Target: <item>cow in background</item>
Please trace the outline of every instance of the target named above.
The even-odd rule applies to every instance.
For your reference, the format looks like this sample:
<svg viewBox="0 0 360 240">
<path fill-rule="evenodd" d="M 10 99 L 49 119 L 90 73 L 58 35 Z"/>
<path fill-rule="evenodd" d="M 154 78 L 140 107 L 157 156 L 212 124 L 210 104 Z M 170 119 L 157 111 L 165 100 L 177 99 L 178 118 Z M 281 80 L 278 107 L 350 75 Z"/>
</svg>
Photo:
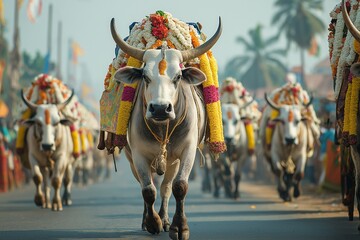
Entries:
<svg viewBox="0 0 360 240">
<path fill-rule="evenodd" d="M 28 127 L 28 132 L 26 137 L 26 141 L 28 149 L 28 155 L 34 182 L 36 186 L 35 204 L 44 208 L 51 208 L 55 211 L 59 211 L 63 210 L 62 203 L 60 196 L 60 192 L 63 181 L 65 189 L 64 196 L 64 204 L 71 205 L 70 193 L 72 181 L 72 166 L 74 159 L 72 154 L 73 148 L 73 144 L 69 127 L 72 123 L 71 119 L 63 118 L 61 112 L 69 103 L 74 95 L 73 90 L 71 96 L 64 102 L 57 104 L 42 104 L 38 105 L 31 102 L 24 96 L 23 91 L 21 94 L 23 102 L 36 114 L 33 117 L 24 121 L 23 124 Z M 54 191 L 54 195 L 50 203 L 50 178 Z"/>
</svg>

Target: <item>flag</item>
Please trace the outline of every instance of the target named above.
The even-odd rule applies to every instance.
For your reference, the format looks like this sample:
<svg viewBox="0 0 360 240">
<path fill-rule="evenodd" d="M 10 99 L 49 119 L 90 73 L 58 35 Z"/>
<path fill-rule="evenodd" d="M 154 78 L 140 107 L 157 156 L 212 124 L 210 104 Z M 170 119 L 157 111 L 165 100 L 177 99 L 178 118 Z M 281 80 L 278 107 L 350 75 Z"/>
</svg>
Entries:
<svg viewBox="0 0 360 240">
<path fill-rule="evenodd" d="M 0 0 L 0 24 L 4 26 L 5 24 L 4 9 L 4 7 L 3 0 Z"/>
<path fill-rule="evenodd" d="M 6 65 L 6 64 L 5 60 L 1 59 L 0 62 L 0 93 L 2 92 L 3 78 L 4 73 Z"/>
<path fill-rule="evenodd" d="M 315 37 L 313 37 L 311 41 L 310 46 L 308 50 L 308 54 L 311 56 L 319 56 L 320 50 L 319 45 Z"/>
<path fill-rule="evenodd" d="M 93 90 L 90 86 L 85 83 L 82 83 L 81 86 L 81 97 L 83 100 L 88 98 L 89 97 L 89 93 L 90 95 L 93 91 Z"/>
<path fill-rule="evenodd" d="M 73 64 L 77 64 L 78 62 L 78 58 L 79 56 L 83 56 L 84 55 L 84 51 L 77 42 L 73 41 L 71 43 L 70 55 L 70 59 L 71 59 Z"/>
<path fill-rule="evenodd" d="M 27 15 L 29 20 L 33 23 L 37 22 L 36 21 L 36 18 L 40 16 L 42 11 L 42 0 L 29 0 L 27 8 Z"/>
</svg>

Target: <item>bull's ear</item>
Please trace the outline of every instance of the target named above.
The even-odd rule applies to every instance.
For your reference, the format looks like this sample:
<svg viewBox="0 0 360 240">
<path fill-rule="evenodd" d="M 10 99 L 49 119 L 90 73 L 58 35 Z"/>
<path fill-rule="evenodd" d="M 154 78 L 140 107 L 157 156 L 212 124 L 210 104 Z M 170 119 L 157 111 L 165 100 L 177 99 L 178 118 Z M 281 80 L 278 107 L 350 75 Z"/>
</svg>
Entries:
<svg viewBox="0 0 360 240">
<path fill-rule="evenodd" d="M 73 121 L 69 119 L 61 119 L 60 122 L 60 124 L 67 126 L 71 126 L 73 123 Z"/>
<path fill-rule="evenodd" d="M 141 68 L 128 67 L 124 67 L 117 70 L 114 76 L 115 80 L 119 83 L 122 82 L 127 84 L 131 84 L 138 80 L 140 80 L 143 74 L 143 69 Z"/>
<path fill-rule="evenodd" d="M 207 79 L 205 74 L 200 70 L 198 68 L 190 67 L 189 67 L 184 69 L 183 68 L 182 73 L 183 79 L 190 84 L 197 85 L 201 84 L 203 82 Z"/>
<path fill-rule="evenodd" d="M 29 127 L 35 124 L 35 119 L 30 119 L 26 120 L 22 122 L 21 121 L 21 125 L 26 126 L 24 127 Z"/>
</svg>

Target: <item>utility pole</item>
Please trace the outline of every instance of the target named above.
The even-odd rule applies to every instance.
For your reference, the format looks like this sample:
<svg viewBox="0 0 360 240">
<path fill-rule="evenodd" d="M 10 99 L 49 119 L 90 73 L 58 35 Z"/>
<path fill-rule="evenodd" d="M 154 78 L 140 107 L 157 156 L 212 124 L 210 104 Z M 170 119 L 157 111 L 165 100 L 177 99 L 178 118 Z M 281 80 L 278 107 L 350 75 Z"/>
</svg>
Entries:
<svg viewBox="0 0 360 240">
<path fill-rule="evenodd" d="M 10 80 L 10 91 L 11 89 L 10 96 L 9 109 L 12 109 L 9 116 L 11 121 L 13 120 L 16 113 L 14 113 L 14 107 L 16 106 L 15 102 L 16 102 L 17 97 L 16 97 L 20 88 L 19 80 L 20 78 L 21 56 L 20 52 L 19 19 L 19 11 L 20 7 L 19 2 L 18 0 L 15 1 L 14 27 L 14 31 L 13 42 L 14 46 L 13 49 L 10 54 L 9 78 Z"/>
<path fill-rule="evenodd" d="M 58 23 L 58 30 L 57 51 L 57 55 L 56 72 L 56 76 L 58 79 L 62 79 L 61 68 L 61 64 L 62 58 L 61 54 L 62 48 L 62 23 L 60 20 Z"/>
<path fill-rule="evenodd" d="M 49 7 L 48 23 L 48 27 L 47 44 L 47 52 L 45 60 L 44 71 L 44 73 L 49 73 L 50 71 L 51 63 L 50 58 L 51 60 L 51 51 L 52 47 L 51 43 L 52 39 L 52 4 L 50 4 Z"/>
</svg>

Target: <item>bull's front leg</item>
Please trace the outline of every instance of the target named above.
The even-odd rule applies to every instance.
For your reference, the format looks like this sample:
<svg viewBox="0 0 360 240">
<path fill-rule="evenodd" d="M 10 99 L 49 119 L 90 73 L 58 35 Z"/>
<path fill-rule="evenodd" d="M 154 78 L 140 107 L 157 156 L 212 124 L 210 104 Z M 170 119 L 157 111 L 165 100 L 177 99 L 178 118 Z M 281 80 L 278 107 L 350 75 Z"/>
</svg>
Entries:
<svg viewBox="0 0 360 240">
<path fill-rule="evenodd" d="M 272 166 L 273 172 L 276 177 L 277 181 L 277 190 L 281 199 L 282 199 L 285 201 L 291 201 L 291 198 L 287 189 L 286 185 L 284 181 L 284 171 L 282 166 L 281 165 L 281 157 L 285 157 L 275 151 L 278 150 L 273 148 L 271 150 L 271 154 Z"/>
<path fill-rule="evenodd" d="M 55 211 L 62 211 L 63 209 L 60 193 L 62 183 L 64 174 L 66 169 L 66 165 L 67 161 L 64 155 L 62 155 L 55 161 L 55 165 L 53 170 L 51 182 L 54 189 L 54 194 L 52 202 L 52 210 Z"/>
<path fill-rule="evenodd" d="M 44 208 L 46 207 L 45 204 L 45 198 L 42 189 L 43 180 L 43 176 L 40 169 L 39 165 L 36 159 L 30 154 L 29 155 L 29 159 L 31 166 L 31 170 L 33 178 L 33 181 L 36 187 L 36 191 L 34 199 L 35 204 Z"/>
<path fill-rule="evenodd" d="M 164 177 L 164 178 L 161 185 L 160 194 L 162 199 L 161 206 L 159 213 L 160 217 L 162 220 L 163 228 L 165 232 L 168 232 L 170 228 L 170 225 L 168 211 L 168 207 L 169 199 L 171 195 L 172 187 L 172 183 L 175 176 L 178 171 L 179 165 L 179 161 L 177 160 L 172 163 L 168 162 Z"/>
<path fill-rule="evenodd" d="M 74 173 L 72 164 L 68 164 L 68 165 L 65 172 L 64 179 L 64 191 L 62 199 L 63 205 L 64 203 L 67 207 L 68 206 L 72 205 L 71 194 L 71 190 L 73 178 Z"/>
<path fill-rule="evenodd" d="M 41 167 L 40 169 L 43 177 L 44 187 L 45 197 L 45 201 L 43 205 L 44 209 L 45 208 L 51 209 L 52 207 L 50 197 L 51 186 L 50 185 L 50 172 L 48 167 Z"/>
<path fill-rule="evenodd" d="M 185 199 L 188 189 L 188 180 L 194 161 L 196 152 L 196 148 L 188 147 L 183 153 L 181 157 L 179 169 L 178 173 L 173 183 L 172 190 L 174 196 L 176 200 L 176 208 L 172 223 L 170 227 L 169 235 L 171 239 L 180 240 L 185 240 L 189 239 L 190 233 L 184 209 L 184 205 Z M 195 144 L 191 145 L 189 146 L 197 146 Z"/>
<path fill-rule="evenodd" d="M 306 163 L 306 157 L 304 153 L 302 156 L 300 156 L 295 160 L 296 164 L 296 171 L 294 175 L 294 182 L 293 180 L 294 190 L 293 195 L 296 199 L 297 198 L 301 195 L 301 188 L 300 181 L 304 178 L 304 174 Z"/>
<path fill-rule="evenodd" d="M 150 166 L 146 158 L 136 152 L 138 151 L 133 151 L 133 155 L 132 157 L 133 161 L 136 171 L 136 176 L 142 187 L 142 193 L 145 204 L 144 209 L 146 212 L 145 220 L 143 224 L 148 232 L 154 234 L 159 234 L 162 229 L 162 221 L 160 217 L 154 208 L 154 205 L 156 197 L 156 188 L 152 181 L 151 170 Z"/>
</svg>

